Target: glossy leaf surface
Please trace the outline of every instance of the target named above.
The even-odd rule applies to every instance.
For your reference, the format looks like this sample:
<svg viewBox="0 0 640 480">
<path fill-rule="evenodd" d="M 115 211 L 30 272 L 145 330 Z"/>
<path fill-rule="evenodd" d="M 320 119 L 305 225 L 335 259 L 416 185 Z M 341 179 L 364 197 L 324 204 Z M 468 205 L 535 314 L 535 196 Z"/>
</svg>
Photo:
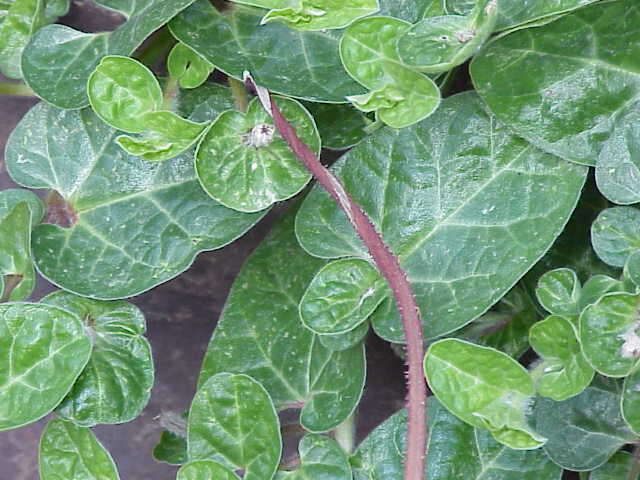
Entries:
<svg viewBox="0 0 640 480">
<path fill-rule="evenodd" d="M 370 329 L 368 322 L 364 322 L 354 329 L 342 334 L 328 335 L 319 335 L 318 338 L 321 344 L 330 350 L 337 351 L 346 350 L 364 341 Z"/>
<path fill-rule="evenodd" d="M 297 407 L 302 409 L 300 420 L 305 428 L 315 432 L 328 430 L 343 422 L 358 404 L 364 384 L 365 362 L 363 347 L 358 345 L 343 351 L 335 352 L 325 347 L 315 335 L 300 323 L 298 305 L 306 287 L 323 263 L 305 253 L 299 246 L 293 231 L 293 219 L 290 215 L 270 235 L 250 258 L 236 279 L 223 313 L 209 345 L 200 376 L 200 385 L 218 372 L 244 373 L 261 382 L 270 394 L 277 409 Z"/>
<path fill-rule="evenodd" d="M 294 29 L 303 30 L 317 30 L 340 29 L 349 25 L 358 19 L 376 13 L 379 9 L 377 0 L 315 0 L 311 2 L 307 0 L 298 0 L 298 2 L 285 2 L 277 1 L 273 4 L 290 4 L 283 7 L 275 7 L 264 16 L 262 23 L 274 21 L 282 22 Z M 245 2 L 250 4 L 254 2 Z"/>
<path fill-rule="evenodd" d="M 535 391 L 533 381 L 526 370 L 512 358 L 503 353 L 493 349 L 476 345 L 456 339 L 445 339 L 433 343 L 429 348 L 425 357 L 424 368 L 431 389 L 440 402 L 460 419 L 471 425 L 489 430 L 497 441 L 516 449 L 534 449 L 544 444 L 545 438 L 536 434 L 528 425 L 525 417 L 528 406 Z"/>
<path fill-rule="evenodd" d="M 278 417 L 267 391 L 257 382 L 248 376 L 222 373 L 212 377 L 201 386 L 195 396 L 190 410 L 188 424 L 188 455 L 191 460 L 212 459 L 233 470 L 244 469 L 244 480 L 262 480 L 273 476 L 279 463 L 282 448 Z"/>
<path fill-rule="evenodd" d="M 201 185 L 210 196 L 229 208 L 245 212 L 254 212 L 263 210 L 276 202 L 290 198 L 302 190 L 311 178 L 310 174 L 275 128 L 273 122 L 256 97 L 250 102 L 247 112 L 227 111 L 220 115 L 207 131 L 196 152 L 196 169 Z M 318 155 L 320 149 L 320 139 L 312 117 L 297 101 L 278 96 L 275 100 L 284 116 L 296 130 L 301 139 Z"/>
<path fill-rule="evenodd" d="M 42 303 L 57 306 L 74 314 L 84 322 L 85 328 L 93 343 L 93 349 L 87 366 L 76 382 L 71 391 L 58 408 L 58 413 L 63 417 L 81 426 L 92 426 L 98 424 L 116 424 L 131 421 L 139 415 L 148 402 L 154 379 L 154 368 L 150 345 L 144 335 L 146 328 L 145 320 L 141 311 L 133 305 L 124 301 L 106 302 L 83 298 L 63 291 L 58 291 L 43 298 Z"/>
<path fill-rule="evenodd" d="M 540 277 L 536 291 L 537 298 L 541 305 L 549 312 L 556 315 L 574 316 L 580 314 L 579 301 L 581 290 L 581 286 L 576 274 L 573 270 L 564 268 L 550 271 Z"/>
<path fill-rule="evenodd" d="M 608 264 L 617 267 L 623 267 L 631 254 L 640 249 L 640 210 L 633 207 L 613 207 L 605 210 L 597 217 L 592 226 L 591 233 L 593 248 L 599 257 Z"/>
<path fill-rule="evenodd" d="M 472 94 L 461 94 L 446 99 L 436 113 L 424 122 L 401 130 L 380 129 L 343 156 L 332 168 L 353 198 L 362 206 L 394 253 L 398 255 L 412 285 L 421 309 L 426 337 L 431 338 L 456 330 L 476 318 L 502 297 L 548 248 L 563 228 L 577 201 L 586 173 L 584 168 L 543 153 L 512 135 L 485 112 L 477 97 Z M 306 199 L 297 218 L 296 233 L 305 250 L 319 257 L 334 258 L 349 256 L 368 258 L 367 252 L 346 217 L 325 192 L 316 187 Z M 403 341 L 402 327 L 392 300 L 387 298 L 372 316 L 373 325 L 379 336 L 397 343 Z"/>
<path fill-rule="evenodd" d="M 119 480 L 118 472 L 115 464 L 109 453 L 96 438 L 90 429 L 77 426 L 72 423 L 62 420 L 53 420 L 48 424 L 43 432 L 40 443 L 39 458 L 39 464 L 40 480 L 72 479 L 76 480 Z"/>
<path fill-rule="evenodd" d="M 347 95 L 362 93 L 363 89 L 347 75 L 342 66 L 338 52 L 338 44 L 342 31 L 304 32 L 292 29 L 279 22 L 260 25 L 265 10 L 239 5 L 223 13 L 218 12 L 207 0 L 200 0 L 187 9 L 171 22 L 170 27 L 174 36 L 208 60 L 220 70 L 238 79 L 243 79 L 243 71 L 249 71 L 257 83 L 273 92 L 304 99 L 326 102 L 344 102 Z"/>
<path fill-rule="evenodd" d="M 14 0 L 9 7 L 0 26 L 0 72 L 8 77 L 18 79 L 22 77 L 21 65 L 20 61 L 23 52 L 31 37 L 45 22 L 45 0 Z"/>
<path fill-rule="evenodd" d="M 177 480 L 238 480 L 239 478 L 235 473 L 219 463 L 209 460 L 196 460 L 186 464 L 177 472 Z"/>
<path fill-rule="evenodd" d="M 305 480 L 309 479 L 318 480 L 352 480 L 352 473 L 348 458 L 336 441 L 328 437 L 319 435 L 307 435 L 300 440 L 299 449 L 299 453 L 301 464 L 299 468 L 291 472 L 279 472 L 274 479 L 278 480 Z"/>
<path fill-rule="evenodd" d="M 91 342 L 85 334 L 82 324 L 76 316 L 57 307 L 24 303 L 0 303 L 0 431 L 19 427 L 36 421 L 53 410 L 69 391 L 88 361 L 91 351 Z"/>
<path fill-rule="evenodd" d="M 180 465 L 188 463 L 187 446 L 186 438 L 165 430 L 161 434 L 159 442 L 155 446 L 153 450 L 153 457 L 156 461 L 163 462 L 173 465 Z"/>
<path fill-rule="evenodd" d="M 31 220 L 32 214 L 28 202 L 20 202 L 0 220 L 0 296 L 3 301 L 11 300 L 18 301 L 26 299 L 32 292 L 35 286 L 35 271 L 31 256 Z"/>
<path fill-rule="evenodd" d="M 187 89 L 192 89 L 197 87 L 204 83 L 215 67 L 208 61 L 183 43 L 177 43 L 171 51 L 167 59 L 167 67 L 170 75 L 178 79 L 180 87 Z"/>
<path fill-rule="evenodd" d="M 259 220 L 260 215 L 247 215 L 232 211 L 210 199 L 201 189 L 197 181 L 190 156 L 184 155 L 158 165 L 126 154 L 114 141 L 117 132 L 106 125 L 90 111 L 64 111 L 42 103 L 32 109 L 14 131 L 8 143 L 6 157 L 9 171 L 16 182 L 28 187 L 53 189 L 61 196 L 58 224 L 37 225 L 33 233 L 33 249 L 37 267 L 47 279 L 73 293 L 103 299 L 123 298 L 141 293 L 179 274 L 189 266 L 198 252 L 221 247 L 241 235 Z"/>
</svg>

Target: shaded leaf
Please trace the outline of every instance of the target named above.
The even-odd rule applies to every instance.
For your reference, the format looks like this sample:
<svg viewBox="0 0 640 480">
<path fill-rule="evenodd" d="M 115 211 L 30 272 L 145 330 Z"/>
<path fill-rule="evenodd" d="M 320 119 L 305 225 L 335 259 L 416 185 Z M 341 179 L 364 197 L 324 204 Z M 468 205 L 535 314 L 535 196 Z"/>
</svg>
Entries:
<svg viewBox="0 0 640 480">
<path fill-rule="evenodd" d="M 365 114 L 350 105 L 344 104 L 336 104 L 305 102 L 304 106 L 312 115 L 316 123 L 321 139 L 323 148 L 338 150 L 346 149 L 355 145 L 367 136 L 366 127 L 373 123 Z"/>
<path fill-rule="evenodd" d="M 590 480 L 636 480 L 630 477 L 634 463 L 632 455 L 627 452 L 619 451 L 604 464 L 591 472 L 588 478 Z"/>
<path fill-rule="evenodd" d="M 621 404 L 622 414 L 625 421 L 636 434 L 640 435 L 640 370 L 637 369 L 624 379 Z"/>
<path fill-rule="evenodd" d="M 30 206 L 27 202 L 20 202 L 0 220 L 0 298 L 4 301 L 18 301 L 23 300 L 30 296 L 35 286 L 36 278 L 31 253 L 31 232 L 32 214 Z"/>
<path fill-rule="evenodd" d="M 601 212 L 594 222 L 591 229 L 591 238 L 594 250 L 601 259 L 608 264 L 617 267 L 623 267 L 631 254 L 640 249 L 640 236 L 639 232 L 640 222 L 640 210 L 632 207 L 612 207 Z"/>
<path fill-rule="evenodd" d="M 363 346 L 357 345 L 344 351 L 334 352 L 324 346 L 317 337 L 300 323 L 298 305 L 306 287 L 323 263 L 305 253 L 299 246 L 293 231 L 293 216 L 288 216 L 267 238 L 250 258 L 237 277 L 207 351 L 200 376 L 200 386 L 218 372 L 244 373 L 261 382 L 270 394 L 277 409 L 302 408 L 300 422 L 306 429 L 317 432 L 334 428 L 348 418 L 360 400 L 364 384 L 365 362 Z"/>
<path fill-rule="evenodd" d="M 640 287 L 640 249 L 630 254 L 626 262 L 624 272 L 625 277 L 631 280 L 636 287 Z"/>
<path fill-rule="evenodd" d="M 261 480 L 273 477 L 279 463 L 282 447 L 278 417 L 267 391 L 257 382 L 248 376 L 221 373 L 212 377 L 201 386 L 195 396 L 190 410 L 188 424 L 188 455 L 191 460 L 209 459 L 217 461 L 232 470 L 244 469 L 244 480 Z"/>
<path fill-rule="evenodd" d="M 570 317 L 579 315 L 580 312 L 579 301 L 581 293 L 581 287 L 580 282 L 576 274 L 573 270 L 566 268 L 562 268 L 547 272 L 540 277 L 536 291 L 537 298 L 541 305 L 549 312 L 555 315 L 566 316 Z"/>
<path fill-rule="evenodd" d="M 180 465 L 188 463 L 187 446 L 186 438 L 169 431 L 164 430 L 161 435 L 159 442 L 155 446 L 153 450 L 153 458 L 157 461 L 167 463 L 171 465 Z"/>
<path fill-rule="evenodd" d="M 580 311 L 584 310 L 586 307 L 595 303 L 608 293 L 623 293 L 627 291 L 623 283 L 619 280 L 610 277 L 606 275 L 595 275 L 588 280 L 583 286 L 580 297 Z"/>
<path fill-rule="evenodd" d="M 346 455 L 336 441 L 328 437 L 319 435 L 307 435 L 300 440 L 299 448 L 299 453 L 301 464 L 299 468 L 291 472 L 279 472 L 274 479 L 278 480 L 305 480 L 309 479 L 318 480 L 352 480 L 351 467 Z"/>
<path fill-rule="evenodd" d="M 209 460 L 196 460 L 186 464 L 177 472 L 177 480 L 238 480 L 239 478 L 235 473 L 219 463 Z"/>
<path fill-rule="evenodd" d="M 467 93 L 447 98 L 435 114 L 420 124 L 400 130 L 380 129 L 341 158 L 332 168 L 349 193 L 363 208 L 405 269 L 421 309 L 426 338 L 434 338 L 458 329 L 479 316 L 502 297 L 548 248 L 563 228 L 577 201 L 587 170 L 543 153 L 517 138 L 487 115 L 476 96 Z M 305 200 L 297 218 L 296 233 L 306 251 L 323 258 L 357 257 L 367 259 L 368 254 L 345 215 L 324 191 L 316 186 Z M 389 297 L 372 315 L 374 329 L 383 338 L 398 343 L 403 341 L 403 330 L 393 302 Z"/>
<path fill-rule="evenodd" d="M 190 89 L 196 88 L 206 81 L 210 74 L 216 67 L 188 46 L 179 42 L 172 49 L 167 59 L 167 67 L 170 75 L 177 78 L 181 88 Z"/>
<path fill-rule="evenodd" d="M 81 295 L 104 299 L 122 298 L 138 294 L 176 276 L 189 266 L 198 252 L 221 247 L 240 236 L 260 219 L 261 215 L 246 215 L 227 209 L 209 198 L 201 189 L 195 177 L 191 155 L 183 155 L 157 165 L 124 153 L 113 140 L 118 133 L 104 124 L 90 111 L 65 111 L 40 103 L 29 112 L 14 131 L 7 145 L 6 158 L 9 171 L 16 182 L 32 188 L 49 188 L 61 194 L 65 226 L 48 224 L 36 226 L 33 233 L 33 252 L 38 269 L 49 280 L 67 290 Z"/>
<path fill-rule="evenodd" d="M 235 103 L 229 88 L 213 83 L 207 83 L 195 89 L 179 91 L 179 100 L 176 106 L 179 115 L 195 122 L 206 122 L 214 120 L 221 112 L 235 108 Z"/>
</svg>

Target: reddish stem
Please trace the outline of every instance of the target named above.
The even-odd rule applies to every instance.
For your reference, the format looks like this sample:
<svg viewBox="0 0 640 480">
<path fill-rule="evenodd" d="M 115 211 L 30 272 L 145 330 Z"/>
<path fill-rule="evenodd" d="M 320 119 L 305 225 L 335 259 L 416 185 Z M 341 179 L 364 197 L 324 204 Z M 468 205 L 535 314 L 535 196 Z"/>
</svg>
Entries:
<svg viewBox="0 0 640 480">
<path fill-rule="evenodd" d="M 423 480 L 425 476 L 425 456 L 427 429 L 425 404 L 427 393 L 422 363 L 424 355 L 422 324 L 418 307 L 410 284 L 396 257 L 386 245 L 373 224 L 357 202 L 352 199 L 341 183 L 298 136 L 295 130 L 283 116 L 279 109 L 266 90 L 256 85 L 248 76 L 245 81 L 248 87 L 257 92 L 266 110 L 272 114 L 276 129 L 287 142 L 292 150 L 320 184 L 334 199 L 346 214 L 361 239 L 369 251 L 377 267 L 388 283 L 394 295 L 402 321 L 407 344 L 408 386 L 408 395 L 407 399 L 408 417 L 407 449 L 405 467 L 405 480 Z"/>
</svg>

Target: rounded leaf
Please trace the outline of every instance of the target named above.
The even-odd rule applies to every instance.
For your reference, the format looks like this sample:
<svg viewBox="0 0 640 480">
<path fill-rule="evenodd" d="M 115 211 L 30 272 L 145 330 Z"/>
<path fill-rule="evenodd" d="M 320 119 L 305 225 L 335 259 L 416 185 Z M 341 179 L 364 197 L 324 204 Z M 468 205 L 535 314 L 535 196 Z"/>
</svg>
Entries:
<svg viewBox="0 0 640 480">
<path fill-rule="evenodd" d="M 369 332 L 369 322 L 364 322 L 351 331 L 345 333 L 332 335 L 319 335 L 318 338 L 321 344 L 331 351 L 341 351 L 349 349 L 363 342 Z"/>
<path fill-rule="evenodd" d="M 235 473 L 219 463 L 209 460 L 196 460 L 183 465 L 178 472 L 176 480 L 239 480 L 239 477 Z"/>
<path fill-rule="evenodd" d="M 635 478 L 631 476 L 636 463 L 635 459 L 632 454 L 625 451 L 618 451 L 604 464 L 592 471 L 589 475 L 588 480 L 637 480 L 640 476 L 636 474 Z"/>
<path fill-rule="evenodd" d="M 291 472 L 280 472 L 276 477 L 277 480 L 305 480 L 309 479 L 320 480 L 352 480 L 352 475 L 350 463 L 345 453 L 337 442 L 331 438 L 324 436 L 311 434 L 304 436 L 300 442 L 299 447 L 299 456 L 301 464 L 299 468 Z"/>
<path fill-rule="evenodd" d="M 624 379 L 622 398 L 621 403 L 622 415 L 625 421 L 636 434 L 640 435 L 640 369 L 637 369 Z"/>
<path fill-rule="evenodd" d="M 575 316 L 580 313 L 579 302 L 581 287 L 579 279 L 574 271 L 566 268 L 562 268 L 547 272 L 540 277 L 536 291 L 537 298 L 541 305 L 549 312 L 556 315 Z"/>
<path fill-rule="evenodd" d="M 640 287 L 640 249 L 630 254 L 625 265 L 624 269 L 624 273 L 625 277 L 631 280 L 636 287 Z"/>
<path fill-rule="evenodd" d="M 631 254 L 640 249 L 640 210 L 633 207 L 612 207 L 601 212 L 592 225 L 591 234 L 593 247 L 599 257 L 608 264 L 617 267 L 623 267 Z"/>
<path fill-rule="evenodd" d="M 178 42 L 172 49 L 167 58 L 167 68 L 170 75 L 178 79 L 180 87 L 187 89 L 191 89 L 196 88 L 205 82 L 215 67 L 211 63 L 185 44 Z"/>
</svg>

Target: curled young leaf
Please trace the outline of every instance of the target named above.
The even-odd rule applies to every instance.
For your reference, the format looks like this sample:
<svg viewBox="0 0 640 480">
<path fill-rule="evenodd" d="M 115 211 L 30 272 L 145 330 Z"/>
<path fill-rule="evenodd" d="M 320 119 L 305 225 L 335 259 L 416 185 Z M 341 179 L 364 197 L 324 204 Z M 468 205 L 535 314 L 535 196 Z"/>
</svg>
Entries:
<svg viewBox="0 0 640 480">
<path fill-rule="evenodd" d="M 89 360 L 92 345 L 79 319 L 71 313 L 56 307 L 38 304 L 18 303 L 0 303 L 0 431 L 16 428 L 36 421 L 50 412 L 57 406 L 69 391 Z"/>
<path fill-rule="evenodd" d="M 273 477 L 279 464 L 282 447 L 278 417 L 267 391 L 257 382 L 248 376 L 222 373 L 212 377 L 201 386 L 195 396 L 190 410 L 188 424 L 188 455 L 191 460 L 201 460 L 210 459 L 218 462 L 232 470 L 243 469 L 245 480 L 261 480 Z"/>
<path fill-rule="evenodd" d="M 205 82 L 215 67 L 207 60 L 185 44 L 178 42 L 173 48 L 169 54 L 167 60 L 167 68 L 170 75 L 178 79 L 180 87 L 187 89 L 191 89 L 196 88 Z"/>
<path fill-rule="evenodd" d="M 581 293 L 581 286 L 576 274 L 572 269 L 562 268 L 547 272 L 540 277 L 536 291 L 537 298 L 541 305 L 549 312 L 555 315 L 566 316 L 570 318 L 575 317 L 580 313 L 579 301 Z"/>
<path fill-rule="evenodd" d="M 176 480 L 239 480 L 239 477 L 231 470 L 219 463 L 209 460 L 196 460 L 188 463 L 181 467 L 177 474 Z"/>
<path fill-rule="evenodd" d="M 335 440 L 325 436 L 311 434 L 302 438 L 299 445 L 299 455 L 301 464 L 299 468 L 291 472 L 280 472 L 276 475 L 275 480 L 305 480 L 309 479 L 320 480 L 352 480 L 351 466 L 345 453 Z"/>
<path fill-rule="evenodd" d="M 634 207 L 612 207 L 601 212 L 592 225 L 591 236 L 593 248 L 599 257 L 608 264 L 617 267 L 624 267 L 630 255 L 640 249 L 640 210 Z"/>
<path fill-rule="evenodd" d="M 471 425 L 489 430 L 497 441 L 514 449 L 535 449 L 544 444 L 545 438 L 539 435 L 527 424 L 526 415 L 535 392 L 533 381 L 526 370 L 517 362 L 505 354 L 494 349 L 476 345 L 456 339 L 445 339 L 433 343 L 428 349 L 424 363 L 425 373 L 432 391 L 441 403 L 460 419 Z"/>
<path fill-rule="evenodd" d="M 206 132 L 196 152 L 196 171 L 202 187 L 213 198 L 222 204 L 237 211 L 254 212 L 264 210 L 276 202 L 288 199 L 301 191 L 311 178 L 310 174 L 275 128 L 269 114 L 262 108 L 258 99 L 254 98 L 249 104 L 247 112 L 228 111 L 221 114 Z M 288 121 L 292 124 L 303 141 L 317 154 L 320 150 L 320 139 L 312 117 L 298 101 L 276 96 L 275 101 Z"/>
</svg>

